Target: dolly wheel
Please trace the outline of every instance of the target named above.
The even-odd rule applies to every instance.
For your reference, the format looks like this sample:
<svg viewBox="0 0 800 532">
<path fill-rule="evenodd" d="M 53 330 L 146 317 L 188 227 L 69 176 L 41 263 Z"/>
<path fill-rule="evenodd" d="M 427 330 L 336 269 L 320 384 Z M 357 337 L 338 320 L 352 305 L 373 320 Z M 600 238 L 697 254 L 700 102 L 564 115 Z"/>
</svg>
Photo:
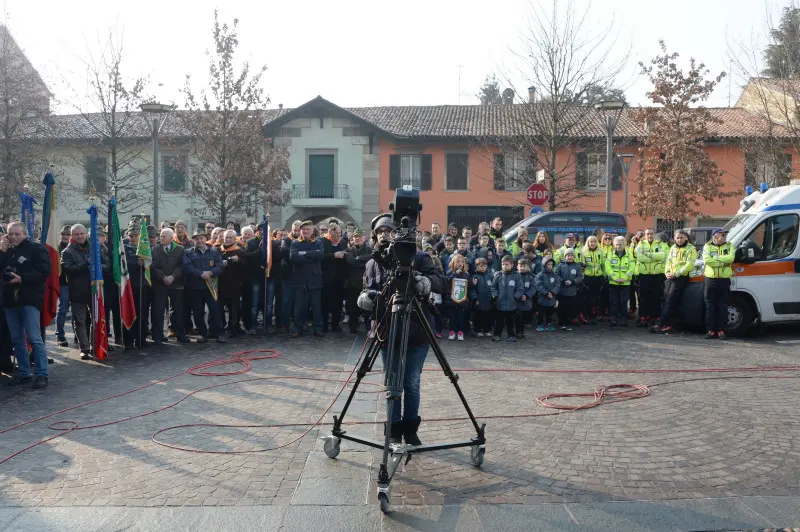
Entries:
<svg viewBox="0 0 800 532">
<path fill-rule="evenodd" d="M 378 498 L 380 506 L 381 511 L 384 515 L 388 515 L 390 512 L 389 502 L 388 495 L 384 493 L 379 493 Z"/>
<path fill-rule="evenodd" d="M 341 440 L 338 438 L 326 438 L 324 445 L 324 451 L 327 456 L 332 459 L 336 458 L 340 451 L 340 444 Z"/>
<path fill-rule="evenodd" d="M 470 456 L 472 464 L 477 467 L 480 467 L 482 464 L 484 459 L 485 449 L 480 446 L 476 445 L 471 448 L 471 452 Z"/>
</svg>

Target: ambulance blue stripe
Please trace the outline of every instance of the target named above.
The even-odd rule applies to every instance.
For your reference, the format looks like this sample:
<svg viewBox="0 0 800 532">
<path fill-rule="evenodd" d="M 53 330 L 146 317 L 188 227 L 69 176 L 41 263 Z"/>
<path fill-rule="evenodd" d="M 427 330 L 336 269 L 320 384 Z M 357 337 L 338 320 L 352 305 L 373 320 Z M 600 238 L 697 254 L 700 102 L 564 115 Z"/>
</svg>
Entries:
<svg viewBox="0 0 800 532">
<path fill-rule="evenodd" d="M 780 205 L 769 206 L 761 210 L 764 212 L 771 211 L 796 210 L 800 210 L 800 203 L 796 204 L 792 204 Z"/>
</svg>

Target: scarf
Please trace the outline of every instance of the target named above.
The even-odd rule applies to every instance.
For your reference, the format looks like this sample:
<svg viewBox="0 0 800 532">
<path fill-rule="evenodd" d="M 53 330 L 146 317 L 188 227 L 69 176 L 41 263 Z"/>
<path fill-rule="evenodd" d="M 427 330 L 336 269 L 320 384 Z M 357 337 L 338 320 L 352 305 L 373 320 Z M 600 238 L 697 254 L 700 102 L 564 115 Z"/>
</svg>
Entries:
<svg viewBox="0 0 800 532">
<path fill-rule="evenodd" d="M 338 246 L 342 239 L 341 238 L 341 237 L 335 241 L 330 237 L 330 234 L 327 234 L 323 237 L 330 241 L 333 245 L 334 246 Z"/>
<path fill-rule="evenodd" d="M 69 242 L 69 244 L 74 246 L 76 247 L 81 251 L 88 254 L 89 250 L 89 242 L 88 238 L 84 243 L 85 244 L 80 244 L 72 237 L 70 237 Z"/>
<path fill-rule="evenodd" d="M 226 254 L 236 252 L 236 251 L 240 251 L 243 249 L 239 246 L 238 242 L 236 242 L 227 248 L 223 245 L 219 245 L 219 249 L 222 254 Z"/>
</svg>

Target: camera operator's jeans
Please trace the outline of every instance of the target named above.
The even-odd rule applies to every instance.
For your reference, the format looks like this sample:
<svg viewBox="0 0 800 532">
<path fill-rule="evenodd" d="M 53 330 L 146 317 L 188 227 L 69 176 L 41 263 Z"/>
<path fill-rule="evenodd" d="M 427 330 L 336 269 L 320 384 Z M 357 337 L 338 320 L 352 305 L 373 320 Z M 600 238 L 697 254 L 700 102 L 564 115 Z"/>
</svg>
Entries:
<svg viewBox="0 0 800 532">
<path fill-rule="evenodd" d="M 31 376 L 30 359 L 26 342 L 26 337 L 32 348 L 36 376 L 48 377 L 48 365 L 47 356 L 41 334 L 40 321 L 40 310 L 33 306 L 24 306 L 4 309 L 11 339 L 14 346 L 14 353 L 19 367 L 18 376 L 25 377 Z"/>
<path fill-rule="evenodd" d="M 407 351 L 403 390 L 403 406 L 402 413 L 398 403 L 393 409 L 392 418 L 391 422 L 399 422 L 404 419 L 411 421 L 415 420 L 419 417 L 420 397 L 420 387 L 421 375 L 425 360 L 429 350 L 429 344 L 415 346 L 409 346 Z M 382 348 L 381 356 L 385 372 L 387 368 L 388 349 Z M 395 357 L 395 371 L 399 363 L 400 357 Z"/>
<path fill-rule="evenodd" d="M 66 315 L 69 310 L 70 305 L 69 298 L 69 289 L 67 285 L 62 285 L 60 288 L 56 320 L 56 332 L 57 340 L 65 339 L 65 330 L 64 330 L 66 319 Z"/>
</svg>

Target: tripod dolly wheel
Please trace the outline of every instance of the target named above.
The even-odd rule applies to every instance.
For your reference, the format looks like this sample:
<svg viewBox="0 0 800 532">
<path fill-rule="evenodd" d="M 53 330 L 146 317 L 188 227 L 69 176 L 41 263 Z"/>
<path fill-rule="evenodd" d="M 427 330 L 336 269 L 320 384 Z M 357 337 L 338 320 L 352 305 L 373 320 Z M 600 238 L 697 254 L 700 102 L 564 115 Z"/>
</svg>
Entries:
<svg viewBox="0 0 800 532">
<path fill-rule="evenodd" d="M 484 459 L 485 449 L 481 445 L 476 445 L 472 447 L 470 455 L 471 461 L 474 466 L 479 467 L 482 465 Z"/>
<path fill-rule="evenodd" d="M 333 437 L 329 437 L 325 439 L 324 447 L 324 451 L 327 456 L 332 459 L 336 458 L 340 451 L 340 445 L 341 439 Z"/>
<path fill-rule="evenodd" d="M 388 495 L 384 493 L 379 493 L 378 498 L 381 511 L 384 515 L 388 515 L 390 512 L 389 502 Z"/>
</svg>

